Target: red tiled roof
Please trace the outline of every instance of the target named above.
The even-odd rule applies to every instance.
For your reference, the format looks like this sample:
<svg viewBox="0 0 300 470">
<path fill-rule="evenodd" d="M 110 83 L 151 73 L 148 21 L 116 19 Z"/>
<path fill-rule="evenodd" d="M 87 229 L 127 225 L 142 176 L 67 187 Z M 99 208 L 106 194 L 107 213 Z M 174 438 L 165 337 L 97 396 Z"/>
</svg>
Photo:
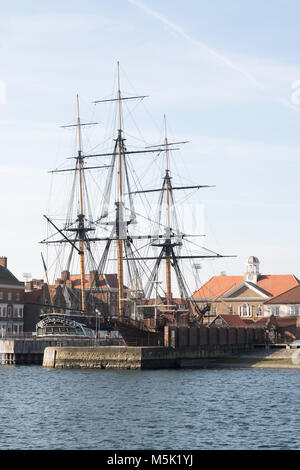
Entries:
<svg viewBox="0 0 300 470">
<path fill-rule="evenodd" d="M 300 284 L 299 280 L 293 275 L 291 274 L 289 275 L 264 275 L 260 276 L 258 280 L 257 285 L 273 296 L 277 296 L 296 286 Z"/>
<path fill-rule="evenodd" d="M 181 298 L 172 298 L 171 304 L 174 305 L 182 305 L 183 301 Z M 159 296 L 158 299 L 158 304 L 165 304 L 167 303 L 167 299 L 164 297 Z M 149 305 L 153 305 L 156 303 L 156 299 L 155 298 L 151 298 L 144 302 L 147 303 Z"/>
<path fill-rule="evenodd" d="M 99 275 L 98 280 L 97 287 L 108 288 L 118 288 L 118 281 L 117 274 L 107 274 L 103 275 Z M 81 278 L 79 274 L 74 274 L 76 275 L 70 275 L 70 280 L 73 281 L 73 285 L 76 289 L 81 287 Z M 90 288 L 90 277 L 88 273 L 86 276 L 85 274 L 85 286 L 86 288 Z"/>
<path fill-rule="evenodd" d="M 300 321 L 300 317 L 298 316 L 288 316 L 282 317 L 278 316 L 274 317 L 275 316 L 271 316 L 269 317 L 264 317 L 254 322 L 257 326 L 264 327 L 268 327 L 269 323 L 274 326 L 279 327 L 296 326 L 296 324 Z"/>
<path fill-rule="evenodd" d="M 242 320 L 239 315 L 237 315 L 231 314 L 233 315 L 227 314 L 219 314 L 216 318 L 220 317 L 227 323 L 229 327 L 239 328 L 240 327 L 244 327 L 242 328 L 248 327 L 247 323 Z M 213 319 L 212 324 L 214 321 Z"/>
<path fill-rule="evenodd" d="M 197 291 L 193 294 L 193 298 L 211 298 L 215 299 L 223 295 L 231 289 L 241 284 L 244 280 L 244 276 L 214 276 Z M 293 275 L 263 275 L 259 276 L 258 282 L 254 284 L 272 296 L 277 296 L 292 288 L 300 285 L 300 281 Z"/>
<path fill-rule="evenodd" d="M 279 295 L 274 297 L 266 302 L 268 304 L 291 304 L 295 303 L 296 304 L 300 304 L 300 285 L 298 285 L 294 287 Z"/>
<path fill-rule="evenodd" d="M 263 327 L 267 326 L 267 325 L 269 322 L 271 317 L 264 317 L 254 322 L 257 326 Z"/>
<path fill-rule="evenodd" d="M 192 298 L 216 298 L 222 295 L 229 290 L 234 287 L 240 284 L 244 280 L 244 276 L 213 276 L 209 281 L 204 284 L 200 289 L 193 294 Z"/>
<path fill-rule="evenodd" d="M 279 317 L 280 316 L 276 317 L 276 322 L 278 327 L 294 326 L 298 323 L 300 318 L 297 316 Z"/>
</svg>

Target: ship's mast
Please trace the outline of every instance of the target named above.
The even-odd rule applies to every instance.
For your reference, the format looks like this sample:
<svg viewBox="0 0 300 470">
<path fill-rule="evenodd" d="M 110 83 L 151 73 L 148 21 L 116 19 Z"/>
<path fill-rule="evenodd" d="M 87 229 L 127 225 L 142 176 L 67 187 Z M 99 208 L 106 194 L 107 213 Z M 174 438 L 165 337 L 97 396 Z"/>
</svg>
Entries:
<svg viewBox="0 0 300 470">
<path fill-rule="evenodd" d="M 166 116 L 165 114 L 164 117 L 165 141 L 166 168 L 166 173 L 165 177 L 166 185 L 166 206 L 167 226 L 166 231 L 167 229 L 166 243 L 171 245 L 171 239 L 170 235 L 171 231 L 170 222 L 170 197 L 169 190 L 170 192 L 169 160 L 169 154 L 167 133 Z M 170 249 L 166 245 L 166 284 L 167 306 L 170 307 L 172 300 L 171 281 L 171 256 Z"/>
<path fill-rule="evenodd" d="M 78 145 L 78 163 L 79 185 L 79 196 L 80 212 L 78 216 L 78 220 L 79 228 L 78 226 L 79 246 L 80 268 L 81 290 L 81 305 L 82 311 L 85 311 L 86 307 L 85 279 L 85 271 L 84 248 L 84 232 L 85 234 L 84 225 L 84 219 L 83 194 L 82 171 L 83 158 L 82 153 L 81 125 L 80 114 L 79 101 L 79 97 L 77 93 L 77 107 Z"/>
<path fill-rule="evenodd" d="M 123 241 L 120 236 L 123 231 L 123 193 L 122 170 L 122 149 L 123 145 L 122 130 L 121 98 L 120 81 L 120 72 L 119 61 L 118 63 L 118 103 L 119 125 L 117 142 L 118 144 L 118 200 L 116 204 L 117 208 L 116 215 L 117 218 L 116 223 L 117 249 L 118 269 L 118 283 L 119 305 L 119 315 L 123 317 L 124 311 L 123 286 L 123 280 L 124 276 L 123 269 Z"/>
</svg>

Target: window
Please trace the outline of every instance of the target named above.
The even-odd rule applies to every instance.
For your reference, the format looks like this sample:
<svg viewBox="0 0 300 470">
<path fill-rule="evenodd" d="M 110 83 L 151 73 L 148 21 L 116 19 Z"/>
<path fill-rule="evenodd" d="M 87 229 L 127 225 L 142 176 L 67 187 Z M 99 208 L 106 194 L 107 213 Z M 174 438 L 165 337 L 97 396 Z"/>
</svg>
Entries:
<svg viewBox="0 0 300 470">
<path fill-rule="evenodd" d="M 12 300 L 12 293 L 9 292 L 8 295 L 8 300 Z"/>
<path fill-rule="evenodd" d="M 234 313 L 233 308 L 234 307 L 230 306 L 228 308 L 228 314 L 233 314 Z"/>
<path fill-rule="evenodd" d="M 275 316 L 279 316 L 279 310 L 280 312 L 279 306 L 276 306 L 272 307 L 272 314 Z"/>
<path fill-rule="evenodd" d="M 263 307 L 259 306 L 257 308 L 257 316 L 262 316 L 262 308 Z"/>
<path fill-rule="evenodd" d="M 214 305 L 214 307 L 212 307 L 212 314 L 215 315 L 217 314 L 217 309 Z"/>
<path fill-rule="evenodd" d="M 252 315 L 252 306 L 247 304 L 244 304 L 239 306 L 239 315 L 243 317 L 251 317 Z"/>
<path fill-rule="evenodd" d="M 299 306 L 297 305 L 292 305 L 290 308 L 290 315 L 295 316 L 299 316 Z"/>
<path fill-rule="evenodd" d="M 20 294 L 18 291 L 16 294 L 16 301 L 20 301 Z"/>
<path fill-rule="evenodd" d="M 0 300 L 3 300 L 4 296 L 2 290 L 0 293 Z"/>
</svg>

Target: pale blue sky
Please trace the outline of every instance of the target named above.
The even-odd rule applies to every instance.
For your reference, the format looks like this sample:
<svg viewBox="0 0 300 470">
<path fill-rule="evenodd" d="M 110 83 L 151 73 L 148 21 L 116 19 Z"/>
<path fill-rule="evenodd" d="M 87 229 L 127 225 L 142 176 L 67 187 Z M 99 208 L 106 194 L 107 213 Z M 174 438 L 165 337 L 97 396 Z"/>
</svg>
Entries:
<svg viewBox="0 0 300 470">
<path fill-rule="evenodd" d="M 75 94 L 79 93 L 82 100 L 84 117 L 91 118 L 91 100 L 111 95 L 116 72 L 116 60 L 120 61 L 125 91 L 151 95 L 147 102 L 147 119 L 140 112 L 138 124 L 144 134 L 158 141 L 162 130 L 162 116 L 166 112 L 172 138 L 192 141 L 181 153 L 176 165 L 185 172 L 188 180 L 217 186 L 197 193 L 205 209 L 206 246 L 225 254 L 237 254 L 237 259 L 219 260 L 203 269 L 201 280 L 225 270 L 229 274 L 242 274 L 248 255 L 259 256 L 264 273 L 293 273 L 300 276 L 299 218 L 300 208 L 300 104 L 292 101 L 293 83 L 300 79 L 299 48 L 300 33 L 298 23 L 300 8 L 298 1 L 194 0 L 146 0 L 142 2 L 122 0 L 22 1 L 12 0 L 1 5 L 0 46 L 1 79 L 6 88 L 5 104 L 0 105 L 1 179 L 0 187 L 2 204 L 1 254 L 8 256 L 10 269 L 22 280 L 22 273 L 29 272 L 36 278 L 43 275 L 38 241 L 44 236 L 43 214 L 47 209 L 50 181 L 47 171 L 61 163 L 72 146 L 59 126 L 74 119 Z"/>
</svg>

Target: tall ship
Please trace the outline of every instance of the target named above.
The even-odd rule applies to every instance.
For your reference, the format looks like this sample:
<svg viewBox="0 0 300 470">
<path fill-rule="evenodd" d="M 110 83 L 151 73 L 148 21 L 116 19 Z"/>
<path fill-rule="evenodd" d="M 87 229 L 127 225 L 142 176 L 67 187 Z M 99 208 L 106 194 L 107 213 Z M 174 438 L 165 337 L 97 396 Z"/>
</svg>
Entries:
<svg viewBox="0 0 300 470">
<path fill-rule="evenodd" d="M 171 164 L 171 155 L 188 142 L 169 141 L 166 116 L 164 115 L 163 135 L 160 142 L 151 145 L 143 139 L 130 146 L 126 141 L 133 140 L 131 134 L 125 130 L 125 115 L 132 117 L 132 109 L 128 110 L 128 105 L 133 102 L 136 106 L 145 99 L 144 95 L 129 96 L 121 92 L 120 66 L 118 62 L 117 71 L 117 91 L 114 96 L 93 101 L 94 106 L 114 105 L 113 128 L 109 136 L 103 140 L 103 145 L 95 145 L 96 151 L 85 151 L 83 147 L 83 130 L 98 123 L 83 121 L 81 117 L 79 96 L 76 100 L 76 122 L 63 127 L 76 129 L 77 153 L 68 159 L 75 163 L 69 167 L 57 168 L 51 173 L 72 174 L 71 194 L 66 219 L 44 216 L 52 232 L 41 242 L 49 247 L 53 244 L 65 257 L 64 273 L 69 273 L 72 268 L 72 259 L 78 258 L 80 288 L 76 290 L 79 302 L 76 312 L 70 308 L 61 316 L 69 319 L 77 315 L 81 319 L 103 317 L 104 313 L 97 306 L 97 294 L 101 294 L 101 280 L 110 271 L 116 272 L 117 282 L 117 313 L 108 312 L 106 316 L 114 318 L 114 326 L 120 333 L 126 346 L 164 345 L 164 326 L 169 325 L 201 325 L 204 316 L 210 309 L 210 304 L 201 309 L 192 297 L 188 281 L 184 273 L 184 263 L 194 266 L 195 261 L 201 259 L 219 258 L 224 257 L 190 240 L 203 234 L 187 234 L 181 226 L 182 214 L 176 203 L 176 194 L 188 194 L 209 185 L 172 183 L 177 179 Z M 55 302 L 51 301 L 51 310 L 46 315 L 45 324 L 56 314 Z M 87 268 L 94 273 L 93 282 L 86 287 Z M 96 185 L 93 202 L 90 193 L 89 176 Z M 68 279 L 67 275 L 63 288 L 67 289 Z M 197 252 L 193 253 L 191 247 L 196 247 Z M 154 166 L 156 173 L 150 174 Z"/>
</svg>

